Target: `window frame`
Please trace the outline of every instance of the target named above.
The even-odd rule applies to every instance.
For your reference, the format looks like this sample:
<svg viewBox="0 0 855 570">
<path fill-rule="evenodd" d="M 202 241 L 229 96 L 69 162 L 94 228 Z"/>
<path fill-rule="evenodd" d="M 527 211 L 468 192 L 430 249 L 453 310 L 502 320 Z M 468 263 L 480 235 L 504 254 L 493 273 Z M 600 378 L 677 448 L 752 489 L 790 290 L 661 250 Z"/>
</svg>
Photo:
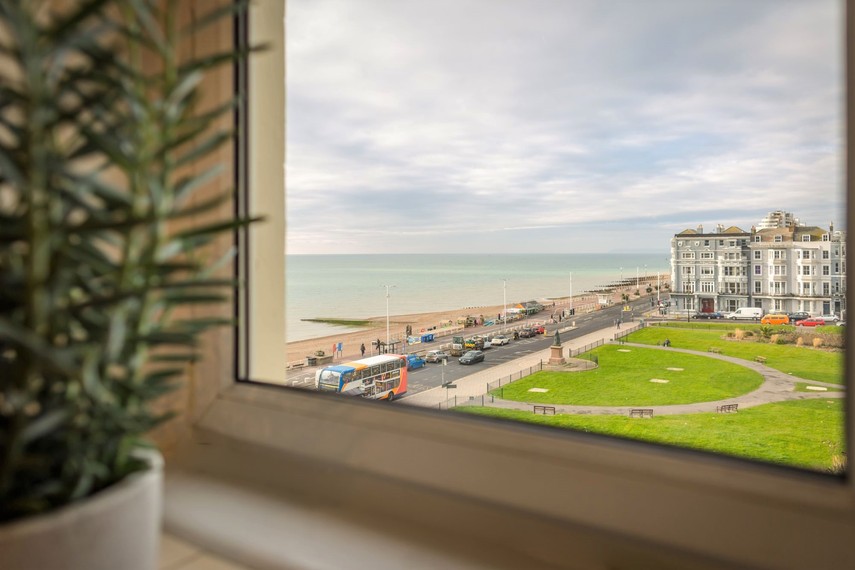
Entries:
<svg viewBox="0 0 855 570">
<path fill-rule="evenodd" d="M 216 434 L 301 461 L 314 461 L 325 470 L 354 471 L 457 497 L 480 507 L 486 516 L 502 508 L 518 512 L 522 530 L 531 518 L 561 522 L 567 533 L 586 531 L 616 535 L 695 555 L 701 560 L 724 559 L 736 564 L 766 567 L 841 567 L 855 565 L 855 553 L 849 545 L 855 526 L 855 489 L 851 475 L 839 478 L 713 454 L 603 436 L 456 415 L 438 411 L 387 405 L 244 382 L 261 369 L 247 360 L 246 378 L 240 377 L 240 360 L 235 351 L 208 350 L 196 373 L 197 388 L 190 395 L 196 433 Z M 254 41 L 269 44 L 268 51 L 250 62 L 248 109 L 271 108 L 285 97 L 284 80 L 276 92 L 276 81 L 285 65 L 283 40 L 284 4 L 279 0 L 262 0 L 250 6 L 249 25 Z M 248 232 L 239 255 L 252 301 L 244 306 L 252 342 L 231 330 L 215 346 L 254 346 L 267 325 L 257 319 L 259 311 L 275 312 L 284 321 L 284 295 L 270 294 L 270 284 L 257 288 L 262 267 L 268 262 L 284 276 L 283 242 L 260 240 L 263 225 Z M 243 156 L 249 166 L 243 189 L 248 212 L 260 211 L 256 194 L 260 179 L 272 180 L 264 195 L 284 188 L 284 106 L 281 133 L 264 129 L 264 144 L 252 144 L 262 118 L 250 112 L 247 117 L 249 151 Z M 284 234 L 284 203 L 281 210 L 265 210 L 273 235 Z M 390 504 L 388 510 L 413 519 L 428 513 L 405 504 Z M 847 442 L 853 439 L 853 403 L 847 398 Z M 821 536 L 821 540 L 781 540 L 781 536 Z M 847 203 L 852 204 L 852 182 L 847 168 Z M 848 227 L 855 227 L 855 208 L 847 209 Z M 852 119 L 847 115 L 847 140 L 854 140 Z M 846 370 L 851 372 L 854 351 L 846 352 Z M 847 57 L 847 81 L 851 81 L 853 57 Z M 847 144 L 847 163 L 851 165 L 854 149 Z M 852 53 L 850 34 L 846 34 L 847 53 Z M 846 10 L 847 23 L 853 22 L 852 10 Z M 855 91 L 848 84 L 847 103 Z M 450 488 L 449 470 L 456 474 Z M 274 93 L 261 92 L 266 84 Z M 638 516 L 653 511 L 657 516 Z"/>
</svg>

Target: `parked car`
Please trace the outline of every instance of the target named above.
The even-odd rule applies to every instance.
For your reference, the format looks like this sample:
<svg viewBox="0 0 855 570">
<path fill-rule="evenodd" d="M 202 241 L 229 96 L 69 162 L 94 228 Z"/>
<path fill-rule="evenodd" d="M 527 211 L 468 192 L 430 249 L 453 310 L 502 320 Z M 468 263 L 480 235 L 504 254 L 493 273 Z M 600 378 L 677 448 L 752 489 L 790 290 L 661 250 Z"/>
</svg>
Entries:
<svg viewBox="0 0 855 570">
<path fill-rule="evenodd" d="M 415 354 L 407 355 L 407 369 L 410 370 L 419 368 L 424 367 L 426 363 L 425 359 Z"/>
<path fill-rule="evenodd" d="M 821 315 L 817 318 L 821 319 L 827 322 L 837 322 L 841 319 L 836 315 L 832 314 L 824 314 L 826 315 Z"/>
<path fill-rule="evenodd" d="M 443 350 L 431 350 L 426 353 L 425 360 L 427 362 L 442 362 L 450 357 L 449 353 Z"/>
<path fill-rule="evenodd" d="M 692 318 L 697 319 L 723 319 L 724 315 L 719 312 L 700 312 L 693 315 Z"/>
<path fill-rule="evenodd" d="M 536 334 L 544 334 L 545 332 L 545 327 L 541 325 L 535 325 L 532 329 L 535 335 Z"/>
<path fill-rule="evenodd" d="M 473 364 L 477 362 L 484 362 L 484 352 L 477 350 L 472 350 L 474 351 L 469 351 L 462 356 L 458 360 L 460 364 Z"/>
<path fill-rule="evenodd" d="M 809 319 L 804 319 L 797 322 L 796 326 L 810 327 L 823 326 L 827 323 L 823 319 L 817 318 L 807 318 Z"/>
<path fill-rule="evenodd" d="M 795 324 L 797 322 L 805 319 L 810 318 L 810 314 L 806 312 L 802 311 L 798 312 L 787 313 L 791 324 Z"/>
<path fill-rule="evenodd" d="M 761 324 L 770 325 L 774 325 L 789 324 L 790 321 L 788 315 L 775 313 L 771 313 L 766 315 L 761 318 Z"/>
<path fill-rule="evenodd" d="M 510 343 L 510 339 L 508 336 L 500 334 L 492 337 L 491 342 L 493 345 L 499 346 L 506 345 Z"/>
<path fill-rule="evenodd" d="M 527 328 L 523 329 L 521 329 L 518 333 L 520 338 L 530 338 L 536 335 L 533 330 L 534 329 Z"/>
</svg>

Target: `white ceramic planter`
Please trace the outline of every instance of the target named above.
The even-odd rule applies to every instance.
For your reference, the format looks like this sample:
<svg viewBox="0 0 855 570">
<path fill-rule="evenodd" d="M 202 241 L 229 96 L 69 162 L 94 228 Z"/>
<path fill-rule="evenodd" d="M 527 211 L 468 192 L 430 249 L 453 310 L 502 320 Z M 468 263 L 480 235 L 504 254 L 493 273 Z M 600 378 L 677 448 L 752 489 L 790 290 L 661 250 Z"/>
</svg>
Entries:
<svg viewBox="0 0 855 570">
<path fill-rule="evenodd" d="M 0 525 L 0 567 L 4 570 L 150 570 L 157 569 L 162 508 L 163 459 L 158 452 L 144 454 L 151 466 L 149 470 L 137 473 L 83 501 L 48 514 L 32 517 L 8 524 Z"/>
</svg>

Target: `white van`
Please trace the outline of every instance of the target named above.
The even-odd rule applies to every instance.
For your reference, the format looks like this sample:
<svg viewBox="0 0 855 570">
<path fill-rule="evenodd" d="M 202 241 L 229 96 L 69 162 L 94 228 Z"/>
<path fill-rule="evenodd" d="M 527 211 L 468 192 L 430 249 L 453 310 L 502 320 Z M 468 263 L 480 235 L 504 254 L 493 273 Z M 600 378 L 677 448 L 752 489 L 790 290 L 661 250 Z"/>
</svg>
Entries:
<svg viewBox="0 0 855 570">
<path fill-rule="evenodd" d="M 741 307 L 735 311 L 726 315 L 726 318 L 731 319 L 750 319 L 759 320 L 763 315 L 763 309 L 756 307 Z"/>
</svg>

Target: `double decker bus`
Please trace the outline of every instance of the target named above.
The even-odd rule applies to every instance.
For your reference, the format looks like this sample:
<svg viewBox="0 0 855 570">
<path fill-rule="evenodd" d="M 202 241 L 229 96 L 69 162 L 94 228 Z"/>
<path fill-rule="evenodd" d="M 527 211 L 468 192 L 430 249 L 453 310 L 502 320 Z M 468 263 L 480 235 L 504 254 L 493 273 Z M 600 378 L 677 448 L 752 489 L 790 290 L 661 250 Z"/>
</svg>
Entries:
<svg viewBox="0 0 855 570">
<path fill-rule="evenodd" d="M 318 391 L 333 391 L 348 395 L 359 396 L 371 399 L 385 399 L 390 401 L 406 393 L 407 387 L 407 359 L 405 355 L 388 354 L 370 357 L 337 365 L 324 367 L 316 372 L 315 379 L 315 386 Z"/>
</svg>

